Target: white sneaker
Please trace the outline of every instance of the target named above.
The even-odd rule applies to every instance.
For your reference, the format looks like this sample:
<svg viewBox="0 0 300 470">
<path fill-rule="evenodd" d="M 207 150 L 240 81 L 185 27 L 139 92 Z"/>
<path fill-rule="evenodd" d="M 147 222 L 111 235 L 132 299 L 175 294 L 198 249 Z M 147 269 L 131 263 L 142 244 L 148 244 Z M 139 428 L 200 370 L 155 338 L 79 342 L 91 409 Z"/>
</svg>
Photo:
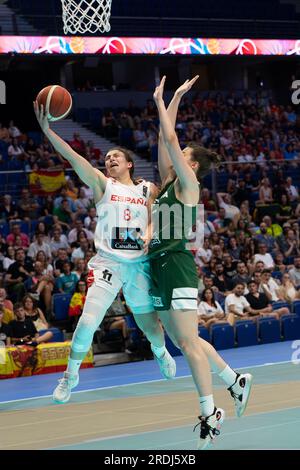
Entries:
<svg viewBox="0 0 300 470">
<path fill-rule="evenodd" d="M 198 440 L 197 449 L 200 450 L 204 450 L 208 448 L 216 437 L 220 434 L 220 429 L 225 417 L 225 413 L 223 409 L 215 407 L 213 414 L 207 417 L 199 416 L 200 422 L 195 426 L 194 431 L 200 424 L 200 435 Z"/>
<path fill-rule="evenodd" d="M 60 404 L 68 402 L 70 398 L 71 394 L 71 390 L 77 386 L 79 382 L 79 374 L 73 375 L 67 372 L 64 372 L 64 375 L 62 379 L 59 379 L 59 384 L 55 389 L 53 393 L 53 401 Z"/>
<path fill-rule="evenodd" d="M 161 372 L 165 379 L 172 379 L 175 377 L 176 373 L 176 362 L 166 349 L 164 355 L 160 358 L 158 358 L 152 350 L 154 356 L 157 361 Z"/>
<path fill-rule="evenodd" d="M 232 386 L 228 388 L 229 391 L 234 400 L 235 404 L 235 408 L 237 417 L 241 417 L 244 413 L 248 402 L 252 385 L 253 377 L 251 374 L 238 374 L 236 381 Z"/>
</svg>

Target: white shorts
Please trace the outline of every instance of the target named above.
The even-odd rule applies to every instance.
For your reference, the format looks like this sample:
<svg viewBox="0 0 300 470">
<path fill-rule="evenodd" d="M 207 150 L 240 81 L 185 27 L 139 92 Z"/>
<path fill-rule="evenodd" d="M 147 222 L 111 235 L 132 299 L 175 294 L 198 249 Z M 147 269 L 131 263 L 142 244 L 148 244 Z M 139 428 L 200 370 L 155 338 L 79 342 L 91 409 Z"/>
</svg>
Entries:
<svg viewBox="0 0 300 470">
<path fill-rule="evenodd" d="M 103 294 L 106 300 L 112 299 L 111 304 L 121 289 L 121 287 L 127 305 L 131 309 L 134 314 L 140 314 L 151 313 L 154 311 L 152 298 L 150 295 L 150 269 L 149 262 L 126 263 L 107 258 L 97 254 L 88 262 L 90 287 L 92 280 L 95 285 L 103 290 Z"/>
</svg>

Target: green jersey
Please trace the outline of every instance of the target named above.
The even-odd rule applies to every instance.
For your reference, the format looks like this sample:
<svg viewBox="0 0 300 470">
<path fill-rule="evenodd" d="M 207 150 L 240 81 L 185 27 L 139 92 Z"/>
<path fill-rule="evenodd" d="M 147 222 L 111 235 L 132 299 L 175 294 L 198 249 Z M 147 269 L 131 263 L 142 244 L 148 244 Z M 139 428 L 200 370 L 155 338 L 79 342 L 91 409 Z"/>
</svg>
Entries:
<svg viewBox="0 0 300 470">
<path fill-rule="evenodd" d="M 192 227 L 196 224 L 197 206 L 191 206 L 183 203 L 177 199 L 175 192 L 175 179 L 162 190 L 155 202 L 152 209 L 152 214 L 153 234 L 152 239 L 149 245 L 149 257 L 156 258 L 170 252 L 188 252 L 186 245 L 189 241 L 188 238 L 192 231 Z"/>
</svg>

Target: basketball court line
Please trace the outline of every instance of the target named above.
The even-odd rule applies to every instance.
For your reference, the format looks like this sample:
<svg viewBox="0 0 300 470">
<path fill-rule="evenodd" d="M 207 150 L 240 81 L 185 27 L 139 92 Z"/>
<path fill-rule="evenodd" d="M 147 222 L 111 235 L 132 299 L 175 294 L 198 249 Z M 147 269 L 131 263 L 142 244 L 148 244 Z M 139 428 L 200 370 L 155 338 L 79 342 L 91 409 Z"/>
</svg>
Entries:
<svg viewBox="0 0 300 470">
<path fill-rule="evenodd" d="M 111 389 L 120 388 L 131 386 L 140 385 L 148 383 L 153 383 L 164 382 L 167 380 L 163 378 L 161 379 L 149 380 L 145 380 L 140 382 L 136 382 L 118 385 L 107 386 L 94 388 L 88 388 L 84 390 L 74 391 L 73 390 L 72 394 L 77 394 Z M 14 403 L 24 401 L 28 401 L 35 400 L 52 397 L 52 393 L 48 395 L 44 395 L 33 397 L 16 399 L 12 400 L 2 401 L 1 400 L 0 405 L 5 404 Z M 290 363 L 293 361 L 280 361 L 278 362 L 268 363 L 251 365 L 246 367 L 236 367 L 235 370 L 258 368 L 267 366 L 280 365 Z M 191 377 L 191 374 L 187 375 L 176 377 L 171 381 L 175 381 L 177 380 Z M 215 373 L 212 374 L 215 375 Z"/>
</svg>

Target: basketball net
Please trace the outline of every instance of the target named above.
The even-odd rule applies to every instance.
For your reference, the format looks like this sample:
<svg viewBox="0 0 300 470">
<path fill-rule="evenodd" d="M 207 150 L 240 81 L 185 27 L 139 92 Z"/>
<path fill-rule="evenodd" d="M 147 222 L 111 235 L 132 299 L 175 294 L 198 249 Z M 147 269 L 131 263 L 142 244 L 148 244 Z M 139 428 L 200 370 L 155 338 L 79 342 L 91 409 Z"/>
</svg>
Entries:
<svg viewBox="0 0 300 470">
<path fill-rule="evenodd" d="M 102 33 L 110 31 L 110 23 L 109 23 L 111 11 L 111 4 L 112 0 L 61 0 L 63 13 L 62 15 L 64 26 L 64 34 L 75 34 L 79 33 L 83 34 L 88 32 L 93 33 L 100 32 Z"/>
</svg>

